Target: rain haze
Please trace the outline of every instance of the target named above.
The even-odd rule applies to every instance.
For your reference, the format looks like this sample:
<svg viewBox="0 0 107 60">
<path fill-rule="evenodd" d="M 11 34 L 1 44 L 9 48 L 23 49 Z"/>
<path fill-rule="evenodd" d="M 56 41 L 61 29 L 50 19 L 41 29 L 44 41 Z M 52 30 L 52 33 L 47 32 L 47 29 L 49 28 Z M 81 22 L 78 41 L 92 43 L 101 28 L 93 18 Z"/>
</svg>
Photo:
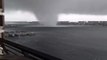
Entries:
<svg viewBox="0 0 107 60">
<path fill-rule="evenodd" d="M 5 38 L 9 40 L 8 41 L 14 42 L 21 45 L 28 47 L 36 51 L 36 50 L 53 56 L 59 58 L 63 60 L 107 60 L 107 1 L 105 0 L 4 0 L 5 10 L 5 20 L 8 21 L 22 21 L 20 22 L 14 22 L 14 24 L 5 24 Z M 53 59 L 45 59 L 48 60 L 55 60 Z M 28 21 L 28 22 L 24 22 L 26 21 Z M 62 26 L 61 24 L 62 22 Z"/>
<path fill-rule="evenodd" d="M 6 21 L 12 21 L 12 20 L 16 21 L 14 20 L 18 21 L 16 20 L 23 21 L 27 21 L 25 20 L 29 21 L 28 19 L 30 19 L 30 21 L 36 21 L 39 20 L 41 24 L 48 26 L 49 24 L 49 26 L 53 26 L 56 25 L 57 20 L 58 21 L 106 21 L 107 19 L 107 1 L 105 0 L 4 0 L 5 2 L 5 7 L 6 17 Z M 14 18 L 11 17 L 15 14 L 15 11 L 17 16 L 14 16 Z M 24 18 L 25 17 L 27 17 L 29 18 L 27 19 L 22 18 L 22 14 Z"/>
</svg>

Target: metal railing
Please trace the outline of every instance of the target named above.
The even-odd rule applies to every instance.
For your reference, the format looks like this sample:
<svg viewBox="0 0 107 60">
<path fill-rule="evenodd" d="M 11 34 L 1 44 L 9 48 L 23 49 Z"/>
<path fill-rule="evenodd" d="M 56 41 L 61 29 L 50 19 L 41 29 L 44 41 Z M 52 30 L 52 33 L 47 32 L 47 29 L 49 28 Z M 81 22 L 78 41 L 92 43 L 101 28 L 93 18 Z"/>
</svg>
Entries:
<svg viewBox="0 0 107 60">
<path fill-rule="evenodd" d="M 19 44 L 6 40 L 4 40 L 4 45 L 6 49 L 7 54 L 12 53 L 10 54 L 18 55 L 22 55 L 26 57 L 31 58 L 33 60 L 61 60 L 61 59 L 50 55 L 36 50 L 30 48 L 25 46 L 23 46 Z"/>
</svg>

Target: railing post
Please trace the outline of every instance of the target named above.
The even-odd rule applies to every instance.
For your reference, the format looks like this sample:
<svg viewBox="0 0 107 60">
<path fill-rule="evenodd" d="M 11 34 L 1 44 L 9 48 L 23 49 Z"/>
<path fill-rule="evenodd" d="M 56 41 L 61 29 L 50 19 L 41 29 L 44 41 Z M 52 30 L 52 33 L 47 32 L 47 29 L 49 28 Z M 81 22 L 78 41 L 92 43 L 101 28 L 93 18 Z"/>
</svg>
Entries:
<svg viewBox="0 0 107 60">
<path fill-rule="evenodd" d="M 4 13 L 3 15 L 4 11 L 3 0 L 0 0 L 0 45 L 2 49 L 3 47 L 4 52 L 6 50 L 3 42 L 4 38 Z"/>
</svg>

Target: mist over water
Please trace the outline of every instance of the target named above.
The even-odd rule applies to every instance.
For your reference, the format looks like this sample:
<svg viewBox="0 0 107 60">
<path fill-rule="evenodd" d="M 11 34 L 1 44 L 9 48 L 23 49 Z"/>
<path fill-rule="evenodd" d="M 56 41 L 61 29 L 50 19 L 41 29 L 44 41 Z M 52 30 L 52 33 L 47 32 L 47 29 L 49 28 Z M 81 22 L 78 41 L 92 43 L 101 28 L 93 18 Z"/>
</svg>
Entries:
<svg viewBox="0 0 107 60">
<path fill-rule="evenodd" d="M 37 16 L 41 25 L 44 26 L 54 26 L 52 27 L 56 26 L 57 20 L 57 16 L 54 14 L 53 14 L 41 15 L 43 14 L 39 15 L 41 16 Z"/>
</svg>

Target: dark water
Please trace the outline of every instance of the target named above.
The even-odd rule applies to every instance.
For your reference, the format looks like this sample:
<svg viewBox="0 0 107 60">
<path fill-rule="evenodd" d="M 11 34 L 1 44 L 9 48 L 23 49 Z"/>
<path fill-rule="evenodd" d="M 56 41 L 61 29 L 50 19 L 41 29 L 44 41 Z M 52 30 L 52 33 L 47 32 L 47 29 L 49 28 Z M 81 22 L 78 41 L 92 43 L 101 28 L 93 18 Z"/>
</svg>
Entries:
<svg viewBox="0 0 107 60">
<path fill-rule="evenodd" d="M 27 46 L 36 50 L 38 50 L 42 52 L 44 52 L 51 55 L 58 57 L 64 60 L 107 60 L 107 27 L 97 27 L 93 26 L 95 27 L 89 26 L 91 27 L 87 26 L 89 27 L 26 27 L 10 28 L 6 28 L 10 30 L 27 31 L 31 31 L 36 32 L 36 35 L 34 36 L 21 37 L 9 38 L 9 37 L 7 38 L 11 40 L 11 41 L 19 43 L 19 44 Z"/>
</svg>

